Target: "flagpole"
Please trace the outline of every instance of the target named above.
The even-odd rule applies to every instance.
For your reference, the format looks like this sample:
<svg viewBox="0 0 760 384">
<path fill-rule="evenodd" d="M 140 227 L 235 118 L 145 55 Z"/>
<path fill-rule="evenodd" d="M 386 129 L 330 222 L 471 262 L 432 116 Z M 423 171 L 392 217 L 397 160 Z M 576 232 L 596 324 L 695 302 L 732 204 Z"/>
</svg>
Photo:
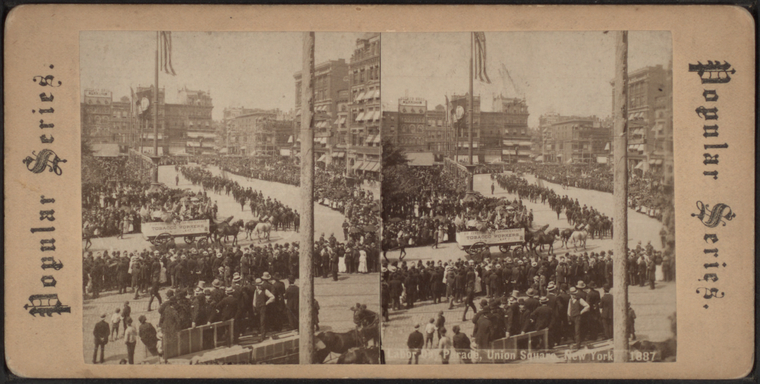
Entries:
<svg viewBox="0 0 760 384">
<path fill-rule="evenodd" d="M 474 175 L 473 162 L 473 105 L 474 101 L 473 90 L 473 68 L 474 46 L 474 32 L 471 32 L 471 36 L 470 43 L 471 41 L 470 51 L 471 55 L 470 59 L 469 82 L 469 95 L 468 118 L 468 134 L 469 146 L 468 150 L 469 162 L 469 169 L 470 173 L 467 188 L 468 193 L 473 191 L 473 179 Z"/>
<path fill-rule="evenodd" d="M 159 58 L 160 32 L 157 30 L 156 35 L 155 67 L 155 89 L 153 107 L 153 121 L 154 143 L 154 156 L 158 156 L 158 111 L 158 99 L 159 73 Z M 157 183 L 158 181 L 158 174 L 157 170 L 153 173 L 153 177 L 152 182 Z"/>
</svg>

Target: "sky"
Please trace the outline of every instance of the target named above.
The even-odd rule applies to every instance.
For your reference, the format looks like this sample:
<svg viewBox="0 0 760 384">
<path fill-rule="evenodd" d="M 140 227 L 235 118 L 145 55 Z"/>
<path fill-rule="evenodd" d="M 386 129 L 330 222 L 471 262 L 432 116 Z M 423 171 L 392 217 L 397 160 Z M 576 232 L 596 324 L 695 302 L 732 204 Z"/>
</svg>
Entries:
<svg viewBox="0 0 760 384">
<path fill-rule="evenodd" d="M 481 111 L 491 111 L 491 96 L 501 94 L 507 97 L 525 97 L 528 106 L 530 127 L 538 127 L 538 117 L 550 111 L 565 115 L 598 116 L 602 118 L 612 113 L 612 88 L 610 82 L 614 77 L 614 33 L 593 32 L 486 32 L 487 56 L 486 65 L 491 84 L 474 81 L 474 95 L 481 95 Z M 427 99 L 429 110 L 445 102 L 445 95 L 468 93 L 470 33 L 383 33 L 382 38 L 382 97 L 384 110 L 397 110 L 398 98 L 407 96 Z M 666 67 L 673 56 L 670 31 L 629 31 L 628 71 L 660 64 Z M 503 64 L 510 76 L 499 75 Z"/>
<path fill-rule="evenodd" d="M 178 90 L 186 86 L 188 89 L 210 91 L 214 107 L 212 114 L 213 120 L 221 120 L 225 107 L 240 107 L 289 110 L 295 107 L 295 82 L 292 74 L 302 69 L 302 32 L 172 32 L 172 63 L 177 76 L 159 73 L 159 87 L 166 88 L 166 102 L 176 102 Z M 130 87 L 148 86 L 154 83 L 155 65 L 156 33 L 140 31 L 89 31 L 80 33 L 80 74 L 81 90 L 92 88 L 111 90 L 115 101 L 124 96 L 130 97 Z M 349 62 L 357 41 L 364 33 L 315 33 L 315 63 L 342 58 Z"/>
</svg>

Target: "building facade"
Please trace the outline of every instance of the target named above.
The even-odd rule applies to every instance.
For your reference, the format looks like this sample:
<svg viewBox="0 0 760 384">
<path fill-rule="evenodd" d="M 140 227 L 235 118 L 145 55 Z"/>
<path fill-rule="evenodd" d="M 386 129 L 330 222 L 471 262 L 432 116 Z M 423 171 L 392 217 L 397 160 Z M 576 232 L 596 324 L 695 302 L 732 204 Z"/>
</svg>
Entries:
<svg viewBox="0 0 760 384">
<path fill-rule="evenodd" d="M 588 117 L 568 116 L 560 116 L 556 119 L 552 119 L 553 123 L 546 128 L 543 153 L 544 161 L 549 162 L 568 164 L 591 163 L 605 163 L 609 152 L 611 138 L 611 127 L 603 126 L 601 120 L 595 116 Z"/>
<path fill-rule="evenodd" d="M 336 60 L 330 60 L 315 65 L 314 82 L 314 150 L 317 161 L 326 164 L 330 164 L 337 150 L 337 146 L 341 141 L 338 137 L 339 128 L 341 124 L 338 118 L 341 101 L 344 106 L 347 101 L 349 84 L 348 73 L 348 65 L 343 58 Z M 294 138 L 296 143 L 300 142 L 301 93 L 302 87 L 302 73 L 299 71 L 294 74 L 295 84 L 296 113 Z M 341 150 L 345 153 L 345 149 Z"/>
<path fill-rule="evenodd" d="M 629 169 L 643 173 L 664 171 L 666 150 L 672 141 L 672 70 L 661 65 L 644 67 L 628 73 L 628 163 Z M 616 85 L 612 80 L 613 106 Z M 668 165 L 672 166 L 672 161 L 668 159 Z M 669 156 L 672 159 L 672 151 Z"/>
<path fill-rule="evenodd" d="M 380 88 L 381 78 L 380 58 L 381 50 L 381 37 L 379 33 L 367 33 L 357 40 L 355 49 L 349 64 L 348 73 L 350 102 L 347 122 L 349 137 L 347 141 L 347 170 L 351 173 L 359 173 L 375 177 L 379 176 L 382 158 L 381 131 L 381 92 Z"/>
<path fill-rule="evenodd" d="M 534 158 L 534 154 L 532 146 L 531 133 L 528 127 L 528 121 L 529 113 L 527 104 L 525 99 L 517 98 L 508 98 L 501 95 L 493 97 L 493 102 L 492 111 L 494 123 L 487 121 L 487 117 L 483 115 L 483 123 L 484 129 L 490 130 L 489 126 L 494 126 L 494 129 L 501 130 L 501 151 L 500 158 L 502 162 L 509 163 L 529 162 Z"/>
<path fill-rule="evenodd" d="M 420 98 L 414 98 L 407 97 L 398 99 L 398 109 L 397 113 L 398 121 L 398 128 L 396 131 L 395 140 L 398 148 L 406 152 L 418 152 L 427 151 L 427 101 Z"/>
</svg>

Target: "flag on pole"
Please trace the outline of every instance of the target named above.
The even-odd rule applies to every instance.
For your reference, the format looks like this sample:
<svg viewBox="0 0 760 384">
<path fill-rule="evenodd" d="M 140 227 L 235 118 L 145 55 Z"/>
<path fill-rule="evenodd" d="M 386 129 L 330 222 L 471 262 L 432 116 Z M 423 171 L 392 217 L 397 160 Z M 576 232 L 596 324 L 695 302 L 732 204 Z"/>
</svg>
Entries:
<svg viewBox="0 0 760 384">
<path fill-rule="evenodd" d="M 474 69 L 473 74 L 474 78 L 486 83 L 490 84 L 491 82 L 487 74 L 486 67 L 486 40 L 484 32 L 473 32 L 474 36 L 475 43 L 474 64 Z"/>
<path fill-rule="evenodd" d="M 161 70 L 168 74 L 172 75 L 176 75 L 176 74 L 173 68 L 171 54 L 172 56 L 172 39 L 170 31 L 161 31 L 160 34 L 161 52 L 160 56 L 161 60 L 161 64 L 160 66 Z"/>
</svg>

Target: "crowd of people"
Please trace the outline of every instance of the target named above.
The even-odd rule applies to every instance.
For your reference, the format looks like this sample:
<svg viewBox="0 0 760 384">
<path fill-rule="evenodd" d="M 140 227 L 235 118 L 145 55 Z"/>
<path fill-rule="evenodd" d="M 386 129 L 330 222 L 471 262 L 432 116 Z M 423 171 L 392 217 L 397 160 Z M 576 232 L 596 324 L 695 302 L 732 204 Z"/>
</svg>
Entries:
<svg viewBox="0 0 760 384">
<path fill-rule="evenodd" d="M 86 254 L 83 263 L 85 297 L 96 298 L 104 291 L 135 294 L 133 300 L 148 299 L 147 311 L 152 311 L 154 298 L 161 318 L 158 324 L 165 341 L 171 342 L 180 330 L 235 318 L 235 341 L 243 332 L 254 331 L 263 339 L 269 333 L 298 328 L 298 287 L 293 284 L 298 277 L 299 254 L 298 243 L 294 242 L 289 244 L 268 244 L 264 246 L 233 247 L 212 245 L 185 250 L 173 248 L 166 251 L 115 251 L 110 254 L 106 251 Z M 283 278 L 290 282 L 286 287 Z M 127 318 L 122 311 L 121 316 Z"/>
<path fill-rule="evenodd" d="M 116 236 L 122 238 L 125 234 L 141 232 L 141 224 L 147 222 L 192 220 L 209 217 L 214 208 L 208 196 L 204 193 L 194 193 L 177 189 L 172 189 L 162 185 L 154 185 L 139 178 L 135 172 L 128 169 L 129 161 L 124 158 L 100 158 L 90 162 L 111 176 L 107 179 L 96 182 L 82 183 L 82 209 L 83 233 L 85 238 Z"/>
<path fill-rule="evenodd" d="M 388 321 L 391 312 L 414 308 L 415 303 L 428 301 L 433 304 L 448 303 L 448 310 L 463 309 L 461 322 L 471 320 L 474 324 L 473 338 L 478 349 L 487 350 L 494 340 L 535 331 L 548 330 L 548 345 L 532 345 L 533 349 L 549 349 L 566 343 L 573 349 L 579 349 L 582 345 L 612 337 L 612 297 L 609 292 L 614 285 L 612 251 L 556 254 L 550 252 L 547 256 L 534 255 L 517 258 L 486 258 L 479 262 L 472 260 L 428 261 L 384 263 L 382 271 L 382 298 L 383 318 Z M 648 244 L 643 248 L 639 242 L 635 249 L 629 249 L 626 284 L 654 287 L 656 281 L 671 281 L 673 261 Z M 413 354 L 430 345 L 434 348 L 444 338 L 445 320 L 442 310 L 426 327 L 425 343 L 417 343 L 418 336 L 410 337 L 416 341 L 408 346 Z M 635 340 L 635 313 L 629 308 L 628 336 Z M 454 340 L 454 349 L 462 349 L 460 345 Z M 438 335 L 438 343 L 433 342 L 433 334 Z M 463 334 L 459 339 L 466 339 L 469 347 L 469 338 Z M 472 317 L 468 319 L 468 311 L 472 310 Z M 479 308 L 475 304 L 480 297 Z"/>
<path fill-rule="evenodd" d="M 386 219 L 383 223 L 384 227 L 384 251 L 396 248 L 402 249 L 409 246 L 437 245 L 444 242 L 455 241 L 457 230 L 495 230 L 513 228 L 530 228 L 533 222 L 533 212 L 518 200 L 511 201 L 484 196 L 477 194 L 467 195 L 461 183 L 462 178 L 458 178 L 445 168 L 433 167 L 410 168 L 406 171 L 414 184 L 420 187 L 414 193 L 396 194 L 393 199 L 383 199 L 383 209 Z"/>
</svg>

